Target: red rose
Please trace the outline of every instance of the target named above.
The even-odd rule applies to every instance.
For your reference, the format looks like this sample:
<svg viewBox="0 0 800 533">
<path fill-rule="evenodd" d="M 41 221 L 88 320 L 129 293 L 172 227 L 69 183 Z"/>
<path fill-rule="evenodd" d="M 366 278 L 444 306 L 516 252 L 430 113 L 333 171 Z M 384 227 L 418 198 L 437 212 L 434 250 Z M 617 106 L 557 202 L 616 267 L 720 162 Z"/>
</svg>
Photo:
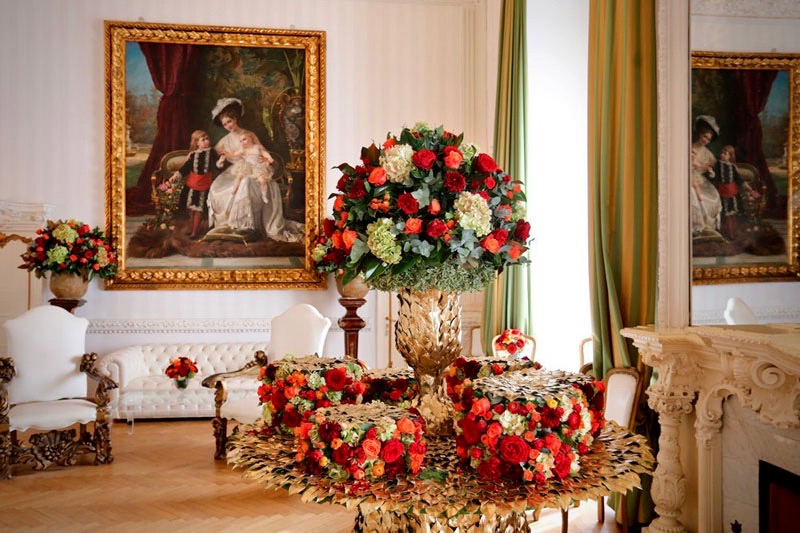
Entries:
<svg viewBox="0 0 800 533">
<path fill-rule="evenodd" d="M 447 233 L 448 229 L 446 224 L 442 220 L 438 219 L 435 219 L 428 223 L 426 233 L 429 236 L 433 238 L 437 238 Z"/>
<path fill-rule="evenodd" d="M 276 411 L 280 411 L 286 406 L 287 400 L 284 394 L 282 389 L 277 389 L 273 392 L 271 400 L 273 405 Z"/>
<path fill-rule="evenodd" d="M 530 231 L 530 223 L 521 219 L 517 221 L 516 226 L 514 230 L 514 238 L 524 243 L 528 239 Z"/>
<path fill-rule="evenodd" d="M 581 424 L 581 418 L 578 413 L 573 411 L 569 416 L 567 422 L 569 427 L 574 430 L 579 428 Z"/>
<path fill-rule="evenodd" d="M 336 186 L 337 190 L 342 191 L 340 192 L 345 192 L 347 186 L 350 181 L 350 177 L 348 176 L 349 175 L 343 174 L 338 181 Z"/>
<path fill-rule="evenodd" d="M 530 453 L 530 448 L 524 439 L 516 435 L 501 438 L 499 449 L 501 458 L 509 463 L 523 463 L 527 461 Z"/>
<path fill-rule="evenodd" d="M 283 423 L 287 426 L 291 428 L 299 427 L 302 421 L 302 417 L 297 411 L 293 409 L 294 410 L 286 410 L 283 417 Z"/>
<path fill-rule="evenodd" d="M 509 231 L 502 228 L 498 228 L 492 232 L 495 238 L 501 246 L 505 244 L 508 238 Z"/>
<path fill-rule="evenodd" d="M 321 439 L 326 442 L 330 442 L 336 438 L 340 438 L 341 429 L 341 425 L 339 423 L 331 421 L 323 421 L 319 426 L 318 431 Z"/>
<path fill-rule="evenodd" d="M 330 389 L 334 391 L 342 391 L 350 379 L 347 375 L 347 371 L 345 367 L 337 367 L 326 372 L 325 377 L 325 382 Z"/>
<path fill-rule="evenodd" d="M 450 192 L 455 193 L 461 192 L 465 189 L 466 185 L 466 181 L 464 176 L 460 173 L 451 171 L 445 174 L 444 184 L 444 188 Z"/>
<path fill-rule="evenodd" d="M 485 153 L 481 153 L 476 157 L 474 166 L 477 171 L 481 172 L 490 173 L 494 172 L 498 169 L 497 165 L 495 161 L 492 157 Z"/>
<path fill-rule="evenodd" d="M 479 464 L 478 469 L 478 474 L 483 478 L 490 480 L 498 480 L 502 475 L 503 470 L 502 468 L 502 464 L 499 458 L 493 456 Z"/>
<path fill-rule="evenodd" d="M 566 478 L 569 474 L 571 469 L 571 461 L 569 457 L 564 453 L 558 453 L 554 458 L 555 465 L 553 469 L 553 473 L 558 479 L 562 479 Z"/>
<path fill-rule="evenodd" d="M 332 236 L 336 228 L 334 219 L 326 218 L 323 222 L 323 231 L 326 237 L 329 238 Z"/>
<path fill-rule="evenodd" d="M 405 473 L 406 469 L 406 464 L 404 460 L 398 460 L 392 463 L 386 463 L 384 467 L 384 473 L 387 477 L 392 478 L 396 477 Z"/>
<path fill-rule="evenodd" d="M 332 451 L 332 456 L 333 460 L 338 464 L 345 466 L 348 460 L 352 454 L 352 449 L 348 444 L 343 444 L 338 448 Z"/>
<path fill-rule="evenodd" d="M 419 168 L 423 170 L 430 170 L 433 166 L 437 158 L 436 154 L 432 151 L 428 149 L 423 149 L 413 154 L 412 159 L 413 163 Z"/>
<path fill-rule="evenodd" d="M 460 421 L 460 424 L 466 443 L 470 445 L 477 444 L 480 440 L 482 431 L 481 431 L 479 426 L 476 422 L 476 417 L 469 415 Z"/>
<path fill-rule="evenodd" d="M 386 442 L 385 442 L 381 450 L 380 455 L 381 459 L 386 463 L 393 463 L 403 456 L 405 449 L 404 444 L 398 439 L 392 439 Z"/>
<path fill-rule="evenodd" d="M 419 204 L 417 200 L 409 193 L 404 193 L 399 196 L 397 200 L 397 207 L 409 215 L 416 213 L 419 209 Z"/>
<path fill-rule="evenodd" d="M 353 181 L 353 183 L 347 196 L 352 199 L 362 199 L 366 195 L 366 191 L 363 179 L 359 178 Z"/>
<path fill-rule="evenodd" d="M 484 181 L 484 185 L 488 188 L 491 189 L 495 187 L 496 183 L 496 180 L 490 176 L 491 177 L 487 177 Z"/>
</svg>

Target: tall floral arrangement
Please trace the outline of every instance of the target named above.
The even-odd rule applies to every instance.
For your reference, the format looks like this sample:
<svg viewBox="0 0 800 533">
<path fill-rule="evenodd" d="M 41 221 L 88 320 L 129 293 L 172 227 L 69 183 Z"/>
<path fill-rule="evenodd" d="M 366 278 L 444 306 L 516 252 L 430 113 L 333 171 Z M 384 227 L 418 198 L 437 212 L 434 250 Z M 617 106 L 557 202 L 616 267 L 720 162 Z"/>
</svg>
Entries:
<svg viewBox="0 0 800 533">
<path fill-rule="evenodd" d="M 482 289 L 505 265 L 528 262 L 524 255 L 529 240 L 530 224 L 524 219 L 525 199 L 521 184 L 499 168 L 493 158 L 444 128 L 419 123 L 411 128 L 404 128 L 399 136 L 389 135 L 380 148 L 374 144 L 361 150 L 361 164 L 353 167 L 345 163 L 337 167 L 342 173 L 334 194 L 333 217 L 324 221 L 324 235 L 312 253 L 319 271 L 341 274 L 345 283 L 360 273 L 370 286 L 379 290 L 413 289 L 418 290 L 437 289 L 451 291 L 469 291 Z"/>
<path fill-rule="evenodd" d="M 48 221 L 44 227 L 36 230 L 36 238 L 32 240 L 27 249 L 22 255 L 23 263 L 19 268 L 34 272 L 37 277 L 42 278 L 48 272 L 77 274 L 90 281 L 95 276 L 104 279 L 111 277 L 117 272 L 117 261 L 115 253 L 107 241 L 103 232 L 99 227 L 92 228 L 88 225 L 73 219 L 68 220 Z"/>
</svg>

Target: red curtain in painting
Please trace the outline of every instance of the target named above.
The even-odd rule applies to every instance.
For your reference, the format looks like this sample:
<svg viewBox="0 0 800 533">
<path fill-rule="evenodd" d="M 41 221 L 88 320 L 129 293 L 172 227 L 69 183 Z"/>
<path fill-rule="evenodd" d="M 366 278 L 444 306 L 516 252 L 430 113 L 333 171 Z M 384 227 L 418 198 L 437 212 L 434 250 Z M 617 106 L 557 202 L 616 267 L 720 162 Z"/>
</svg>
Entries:
<svg viewBox="0 0 800 533">
<path fill-rule="evenodd" d="M 196 82 L 196 63 L 193 58 L 198 47 L 186 44 L 141 43 L 139 45 L 149 68 L 155 88 L 163 94 L 159 104 L 157 114 L 157 125 L 155 137 L 149 156 L 137 181 L 136 190 L 129 195 L 130 200 L 149 203 L 150 176 L 157 168 L 163 155 L 172 150 L 189 148 L 190 135 L 193 130 L 189 97 Z"/>
<path fill-rule="evenodd" d="M 736 142 L 737 159 L 754 165 L 758 170 L 767 187 L 767 203 L 768 209 L 776 209 L 778 205 L 777 189 L 769 171 L 763 151 L 763 129 L 758 115 L 766 106 L 772 85 L 778 74 L 776 70 L 741 70 L 734 70 L 734 79 L 739 92 L 741 105 L 735 110 L 735 115 L 737 127 Z"/>
</svg>

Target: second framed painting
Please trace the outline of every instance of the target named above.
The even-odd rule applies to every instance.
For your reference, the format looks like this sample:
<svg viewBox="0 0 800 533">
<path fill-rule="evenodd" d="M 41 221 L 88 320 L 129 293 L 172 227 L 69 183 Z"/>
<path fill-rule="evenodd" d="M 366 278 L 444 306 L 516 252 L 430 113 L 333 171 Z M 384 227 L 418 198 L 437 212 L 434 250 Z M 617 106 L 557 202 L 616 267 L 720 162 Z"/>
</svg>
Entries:
<svg viewBox="0 0 800 533">
<path fill-rule="evenodd" d="M 787 280 L 800 281 L 800 259 L 798 255 L 798 235 L 800 224 L 800 55 L 705 52 L 692 52 L 691 102 L 692 138 L 690 144 L 690 198 L 693 280 L 697 284 Z"/>
<path fill-rule="evenodd" d="M 106 282 L 107 288 L 154 289 L 324 289 L 326 279 L 315 271 L 310 254 L 319 233 L 325 202 L 325 32 L 175 25 L 106 21 L 106 155 L 107 231 L 120 259 L 119 274 Z"/>
</svg>

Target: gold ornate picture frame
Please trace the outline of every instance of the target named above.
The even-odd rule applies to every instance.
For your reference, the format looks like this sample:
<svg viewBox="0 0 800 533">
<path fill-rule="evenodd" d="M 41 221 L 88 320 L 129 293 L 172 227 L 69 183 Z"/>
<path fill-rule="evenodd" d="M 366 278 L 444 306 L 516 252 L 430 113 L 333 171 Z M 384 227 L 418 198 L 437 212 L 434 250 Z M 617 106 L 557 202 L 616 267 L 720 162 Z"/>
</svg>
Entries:
<svg viewBox="0 0 800 533">
<path fill-rule="evenodd" d="M 690 196 L 693 284 L 707 284 L 770 281 L 800 281 L 800 258 L 798 252 L 798 238 L 800 227 L 800 55 L 714 52 L 692 52 L 691 122 L 693 129 L 690 143 Z"/>
<path fill-rule="evenodd" d="M 327 280 L 315 270 L 310 254 L 318 237 L 325 204 L 325 32 L 317 31 L 197 26 L 105 21 L 106 116 L 106 229 L 121 264 L 117 275 L 105 282 L 108 289 L 324 289 Z"/>
</svg>

